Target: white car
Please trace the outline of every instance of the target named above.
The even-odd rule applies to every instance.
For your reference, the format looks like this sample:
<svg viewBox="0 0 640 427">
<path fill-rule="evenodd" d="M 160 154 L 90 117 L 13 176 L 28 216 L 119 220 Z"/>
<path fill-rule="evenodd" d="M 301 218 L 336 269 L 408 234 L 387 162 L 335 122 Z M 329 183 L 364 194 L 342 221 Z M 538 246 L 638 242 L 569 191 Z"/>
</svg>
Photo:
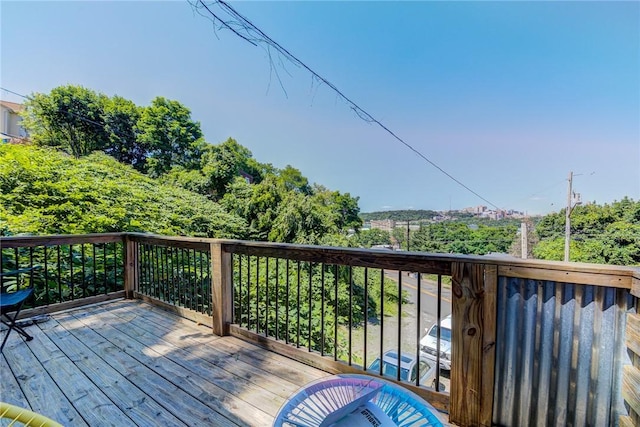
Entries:
<svg viewBox="0 0 640 427">
<path fill-rule="evenodd" d="M 440 327 L 440 366 L 442 369 L 449 370 L 451 369 L 451 315 L 450 315 L 442 319 Z M 427 330 L 427 334 L 420 340 L 420 344 L 421 354 L 430 360 L 435 362 L 437 354 L 437 341 L 438 325 L 436 323 Z"/>
<path fill-rule="evenodd" d="M 401 353 L 400 370 L 400 379 L 411 383 L 415 383 L 418 372 L 420 376 L 420 380 L 419 384 L 428 386 L 435 387 L 435 383 L 436 364 L 421 356 L 419 363 L 416 363 L 415 355 L 411 355 L 405 352 Z M 397 351 L 391 350 L 383 354 L 383 364 L 382 371 L 383 375 L 397 380 L 398 368 L 398 355 Z M 380 358 L 377 358 L 369 365 L 368 370 L 376 373 L 380 373 Z M 444 385 L 440 383 L 440 391 L 444 391 Z"/>
</svg>

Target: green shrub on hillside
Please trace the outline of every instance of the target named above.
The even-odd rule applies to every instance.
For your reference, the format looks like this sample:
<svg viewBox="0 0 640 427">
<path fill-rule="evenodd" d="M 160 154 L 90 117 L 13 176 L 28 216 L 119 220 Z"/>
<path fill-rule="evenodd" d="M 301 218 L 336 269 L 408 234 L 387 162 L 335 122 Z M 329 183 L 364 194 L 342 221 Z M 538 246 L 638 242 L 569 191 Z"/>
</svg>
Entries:
<svg viewBox="0 0 640 427">
<path fill-rule="evenodd" d="M 102 153 L 96 153 L 77 159 L 52 149 L 15 145 L 0 145 L 0 231 L 3 235 L 24 233 L 33 234 L 70 234 L 121 231 L 132 231 L 180 235 L 237 238 L 245 237 L 246 223 L 236 215 L 225 212 L 223 208 L 205 197 L 180 188 L 162 184 Z"/>
</svg>

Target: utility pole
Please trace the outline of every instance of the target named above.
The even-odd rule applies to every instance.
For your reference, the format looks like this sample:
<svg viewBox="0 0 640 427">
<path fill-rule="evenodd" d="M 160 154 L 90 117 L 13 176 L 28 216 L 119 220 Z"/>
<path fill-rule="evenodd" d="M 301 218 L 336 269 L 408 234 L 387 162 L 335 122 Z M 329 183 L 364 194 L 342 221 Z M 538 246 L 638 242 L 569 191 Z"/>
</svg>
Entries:
<svg viewBox="0 0 640 427">
<path fill-rule="evenodd" d="M 570 216 L 574 207 L 581 203 L 580 197 L 580 193 L 573 193 L 572 186 L 573 172 L 569 172 L 568 183 L 567 206 L 566 210 L 565 233 L 564 262 L 568 262 L 570 257 L 570 237 L 571 229 Z"/>
<path fill-rule="evenodd" d="M 407 220 L 407 251 L 411 250 L 410 249 L 410 222 L 411 221 Z"/>
<path fill-rule="evenodd" d="M 527 259 L 528 255 L 528 235 L 527 226 L 526 222 L 522 222 L 521 225 L 521 258 L 523 259 Z"/>
</svg>

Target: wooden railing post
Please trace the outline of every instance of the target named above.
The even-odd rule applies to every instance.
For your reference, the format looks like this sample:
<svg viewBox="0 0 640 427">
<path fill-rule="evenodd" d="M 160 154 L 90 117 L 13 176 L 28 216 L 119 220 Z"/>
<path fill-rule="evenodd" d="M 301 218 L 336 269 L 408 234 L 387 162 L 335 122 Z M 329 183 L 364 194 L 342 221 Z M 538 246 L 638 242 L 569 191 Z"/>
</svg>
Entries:
<svg viewBox="0 0 640 427">
<path fill-rule="evenodd" d="M 123 237 L 124 255 L 124 284 L 125 298 L 132 299 L 134 293 L 136 280 L 138 276 L 137 274 L 138 270 L 136 244 L 126 233 Z"/>
<path fill-rule="evenodd" d="M 450 421 L 461 426 L 490 426 L 492 421 L 494 389 L 496 323 L 497 266 L 455 261 L 452 265 L 452 358 L 450 404 Z"/>
<path fill-rule="evenodd" d="M 223 250 L 221 243 L 211 243 L 210 249 L 212 278 L 212 305 L 213 323 L 212 328 L 214 334 L 221 336 L 229 335 L 229 326 L 232 322 L 232 275 L 231 254 Z"/>
<path fill-rule="evenodd" d="M 640 425 L 640 277 L 633 277 L 630 293 L 635 299 L 636 313 L 627 313 L 626 318 L 626 325 L 625 338 L 627 350 L 631 363 L 623 367 L 622 382 L 622 396 L 629 410 L 629 416 L 620 416 L 619 423 L 620 427 L 635 426 Z"/>
</svg>

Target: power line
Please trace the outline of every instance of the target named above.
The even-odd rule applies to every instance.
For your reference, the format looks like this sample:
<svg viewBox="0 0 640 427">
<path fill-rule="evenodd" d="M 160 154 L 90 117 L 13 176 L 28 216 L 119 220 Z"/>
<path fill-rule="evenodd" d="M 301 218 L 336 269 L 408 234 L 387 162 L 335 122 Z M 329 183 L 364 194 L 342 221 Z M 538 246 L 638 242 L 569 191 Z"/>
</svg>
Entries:
<svg viewBox="0 0 640 427">
<path fill-rule="evenodd" d="M 112 131 L 114 130 L 107 129 L 107 124 L 98 122 L 76 113 L 66 108 L 62 108 L 64 109 L 59 109 L 63 112 L 71 115 L 81 120 L 99 127 L 103 130 L 107 131 L 119 138 L 121 140 L 125 140 L 129 138 L 121 135 L 117 132 Z M 7 92 L 18 96 L 28 100 L 33 100 L 33 98 L 16 92 L 0 86 L 0 89 Z"/>
<path fill-rule="evenodd" d="M 23 95 L 8 89 L 1 87 L 0 88 L 0 89 L 4 91 L 18 96 L 26 99 L 30 99 L 27 96 Z"/>
<path fill-rule="evenodd" d="M 199 3 L 213 16 L 213 22 L 219 22 L 222 28 L 229 29 L 246 41 L 255 46 L 260 43 L 266 44 L 268 49 L 272 48 L 292 63 L 308 71 L 314 79 L 326 85 L 332 90 L 364 121 L 376 124 L 395 139 L 450 179 L 483 201 L 497 209 L 501 209 L 495 204 L 485 198 L 448 172 L 399 136 L 388 127 L 347 96 L 333 84 L 293 54 L 262 31 L 248 19 L 238 12 L 224 0 L 216 0 L 212 3 L 218 6 L 220 10 L 228 15 L 229 19 L 225 20 L 212 12 L 210 7 L 203 0 L 189 1 L 195 10 L 200 10 Z"/>
</svg>

